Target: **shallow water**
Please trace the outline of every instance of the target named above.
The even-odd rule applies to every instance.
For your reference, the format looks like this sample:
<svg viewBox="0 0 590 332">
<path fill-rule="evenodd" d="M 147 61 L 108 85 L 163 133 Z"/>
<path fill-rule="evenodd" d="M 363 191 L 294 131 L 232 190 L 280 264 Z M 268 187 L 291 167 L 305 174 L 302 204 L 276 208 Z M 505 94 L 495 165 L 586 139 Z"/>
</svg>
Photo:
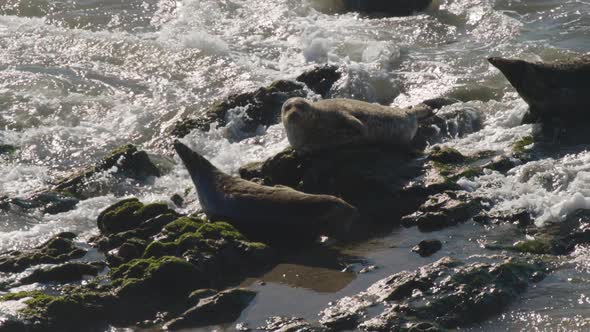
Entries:
<svg viewBox="0 0 590 332">
<path fill-rule="evenodd" d="M 234 92 L 241 92 L 267 84 L 276 79 L 292 78 L 318 64 L 331 63 L 343 67 L 345 74 L 332 91 L 337 95 L 402 106 L 413 105 L 427 98 L 451 96 L 464 100 L 480 100 L 447 107 L 471 107 L 486 119 L 483 131 L 444 143 L 467 153 L 480 150 L 507 150 L 514 141 L 531 133 L 531 126 L 518 124 L 527 108 L 500 74 L 484 58 L 497 55 L 535 60 L 550 60 L 590 52 L 590 0 L 440 0 L 424 13 L 404 18 L 372 18 L 353 13 L 334 13 L 330 0 L 275 0 L 270 7 L 267 1 L 219 0 L 5 0 L 0 5 L 0 143 L 18 146 L 15 154 L 0 157 L 0 195 L 25 196 L 67 173 L 96 161 L 110 149 L 126 143 L 134 143 L 151 152 L 172 156 L 167 131 L 178 118 L 199 112 L 214 101 Z M 415 268 L 448 253 L 461 258 L 483 251 L 474 239 L 469 249 L 452 247 L 455 241 L 447 241 L 442 252 L 430 259 L 419 259 L 407 249 L 427 235 L 411 230 L 400 230 L 390 236 L 346 249 L 366 264 L 380 267 L 366 274 L 344 274 L 333 265 L 316 269 L 287 265 L 262 278 L 267 285 L 252 284 L 261 293 L 240 318 L 254 326 L 270 314 L 290 314 L 311 318 L 330 301 L 367 287 L 372 281 L 401 270 Z M 506 175 L 490 173 L 462 184 L 466 190 L 474 190 L 496 202 L 495 210 L 524 208 L 532 212 L 538 223 L 562 219 L 577 208 L 590 206 L 589 154 L 584 147 L 575 152 L 547 158 L 516 167 Z M 49 216 L 16 211 L 0 212 L 0 251 L 35 246 L 56 233 L 67 230 L 82 233 L 82 240 L 97 232 L 94 219 L 102 209 L 128 193 L 147 201 L 164 200 L 193 186 L 187 172 L 179 165 L 169 174 L 150 183 L 127 182 L 112 188 L 116 195 L 96 197 L 80 203 L 75 211 Z M 571 256 L 571 267 L 555 274 L 529 292 L 504 315 L 480 327 L 487 332 L 500 329 L 567 330 L 588 329 L 588 303 L 584 288 L 588 283 L 570 281 L 586 279 L 589 254 L 582 249 Z M 223 170 L 234 173 L 241 164 L 269 157 L 288 145 L 281 125 L 260 129 L 260 135 L 233 144 L 227 140 L 227 129 L 215 129 L 208 133 L 193 132 L 184 139 L 190 146 L 202 152 Z M 463 226 L 435 233 L 431 237 L 483 238 L 486 234 L 481 226 Z M 189 201 L 185 212 L 199 208 L 196 198 Z"/>
</svg>

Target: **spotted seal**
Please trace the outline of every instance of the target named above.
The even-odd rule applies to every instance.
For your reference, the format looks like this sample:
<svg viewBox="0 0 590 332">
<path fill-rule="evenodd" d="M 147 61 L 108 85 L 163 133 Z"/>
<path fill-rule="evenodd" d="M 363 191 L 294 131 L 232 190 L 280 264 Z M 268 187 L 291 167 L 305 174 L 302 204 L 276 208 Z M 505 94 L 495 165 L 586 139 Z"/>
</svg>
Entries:
<svg viewBox="0 0 590 332">
<path fill-rule="evenodd" d="M 531 62 L 515 59 L 508 59 L 497 57 L 488 58 L 489 62 L 501 71 L 529 106 L 529 114 L 525 117 L 524 122 L 544 122 L 550 119 L 557 119 L 561 122 L 575 123 L 580 120 L 590 120 L 590 61 L 589 55 L 551 62 Z"/>
<path fill-rule="evenodd" d="M 200 203 L 205 213 L 211 220 L 223 220 L 229 222 L 251 239 L 265 242 L 282 244 L 295 242 L 299 243 L 316 240 L 319 235 L 345 236 L 348 229 L 358 216 L 357 209 L 336 196 L 307 194 L 284 186 L 265 186 L 226 174 L 211 164 L 208 160 L 179 141 L 174 141 L 174 148 L 187 168 L 196 188 Z"/>
<path fill-rule="evenodd" d="M 414 110 L 391 107 L 350 99 L 339 98 L 310 102 L 304 98 L 296 97 L 287 100 L 282 107 L 281 116 L 290 144 L 297 150 L 309 152 L 353 144 L 377 143 L 395 145 L 406 147 L 410 145 L 416 133 L 421 110 Z"/>
</svg>

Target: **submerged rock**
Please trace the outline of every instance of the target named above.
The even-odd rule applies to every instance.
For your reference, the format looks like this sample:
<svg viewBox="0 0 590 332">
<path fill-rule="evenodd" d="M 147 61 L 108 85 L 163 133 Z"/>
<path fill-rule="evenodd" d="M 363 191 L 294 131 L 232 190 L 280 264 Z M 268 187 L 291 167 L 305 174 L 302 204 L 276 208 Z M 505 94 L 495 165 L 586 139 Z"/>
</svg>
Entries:
<svg viewBox="0 0 590 332">
<path fill-rule="evenodd" d="M 423 257 L 427 257 L 432 255 L 437 252 L 442 248 L 442 242 L 438 240 L 434 239 L 430 239 L 432 240 L 424 240 L 422 241 L 412 248 L 412 251 L 417 253 L 421 256 Z"/>
<path fill-rule="evenodd" d="M 560 123 L 567 124 L 572 124 L 582 120 L 587 123 L 590 119 L 589 109 L 590 109 L 590 68 L 590 56 L 581 56 L 581 57 L 547 63 L 492 57 L 487 60 L 500 70 L 530 107 L 530 114 L 525 118 L 525 122 L 551 122 L 555 120 Z"/>
<path fill-rule="evenodd" d="M 192 327 L 197 327 L 209 325 L 228 323 L 235 321 L 241 313 L 256 296 L 255 292 L 245 289 L 238 288 L 224 291 L 210 297 L 201 299 L 198 304 L 184 312 L 181 316 L 165 324 L 164 328 L 170 330 L 177 330 Z"/>
<path fill-rule="evenodd" d="M 467 265 L 446 257 L 436 262 L 425 266 L 414 272 L 403 271 L 381 280 L 371 286 L 365 291 L 352 296 L 343 298 L 320 313 L 320 323 L 328 328 L 337 330 L 358 328 L 369 331 L 407 331 L 409 326 L 426 330 L 441 330 L 445 328 L 454 328 L 476 323 L 499 313 L 527 289 L 528 283 L 540 281 L 539 273 L 545 269 L 540 263 L 524 261 L 510 258 L 497 263 L 473 263 Z"/>
<path fill-rule="evenodd" d="M 65 262 L 72 259 L 83 257 L 87 251 L 80 248 L 76 247 L 73 240 L 77 235 L 70 233 L 60 233 L 41 245 L 33 249 L 25 251 L 10 251 L 0 254 L 0 272 L 21 272 L 32 266 L 43 264 L 57 264 Z"/>
</svg>

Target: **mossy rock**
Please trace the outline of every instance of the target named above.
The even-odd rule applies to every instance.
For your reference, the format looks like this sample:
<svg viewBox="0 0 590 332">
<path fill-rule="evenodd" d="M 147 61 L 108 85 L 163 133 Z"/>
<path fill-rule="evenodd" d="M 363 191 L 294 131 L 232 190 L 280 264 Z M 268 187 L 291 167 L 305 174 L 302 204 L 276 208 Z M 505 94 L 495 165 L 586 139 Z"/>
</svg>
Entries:
<svg viewBox="0 0 590 332">
<path fill-rule="evenodd" d="M 119 287 L 117 294 L 123 297 L 152 297 L 177 298 L 183 295 L 187 295 L 193 290 L 204 286 L 205 281 L 201 272 L 193 265 L 181 258 L 170 256 L 165 256 L 157 258 L 146 258 L 136 259 L 128 263 L 122 265 L 111 271 L 110 275 L 114 286 Z"/>
<path fill-rule="evenodd" d="M 524 240 L 516 242 L 512 247 L 517 251 L 525 253 L 538 254 L 551 254 L 553 250 L 552 249 L 552 245 L 550 241 L 539 239 L 535 239 L 531 240 Z"/>
<path fill-rule="evenodd" d="M 72 259 L 83 257 L 87 251 L 76 247 L 72 240 L 76 234 L 68 233 L 60 233 L 41 245 L 33 249 L 24 252 L 16 251 L 10 251 L 0 255 L 0 272 L 21 272 L 32 266 L 43 264 L 57 264 L 65 262 Z"/>
<path fill-rule="evenodd" d="M 145 205 L 136 198 L 130 198 L 118 202 L 110 206 L 101 212 L 98 217 L 97 222 L 98 227 L 102 234 L 108 235 L 130 230 L 138 227 L 141 223 L 159 215 L 175 211 L 168 209 L 167 203 L 154 203 Z"/>
</svg>

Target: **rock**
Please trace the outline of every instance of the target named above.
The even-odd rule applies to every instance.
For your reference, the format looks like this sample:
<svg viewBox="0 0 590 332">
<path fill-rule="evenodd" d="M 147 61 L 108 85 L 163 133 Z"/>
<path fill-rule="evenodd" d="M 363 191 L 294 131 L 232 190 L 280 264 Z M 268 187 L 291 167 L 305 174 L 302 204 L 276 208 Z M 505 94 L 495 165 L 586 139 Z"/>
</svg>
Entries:
<svg viewBox="0 0 590 332">
<path fill-rule="evenodd" d="M 467 158 L 455 149 L 448 147 L 443 147 L 435 146 L 429 154 L 429 159 L 433 161 L 445 164 L 454 163 L 461 163 L 466 162 Z"/>
<path fill-rule="evenodd" d="M 15 146 L 7 144 L 0 144 L 0 156 L 2 155 L 6 155 L 13 154 L 17 149 Z"/>
<path fill-rule="evenodd" d="M 41 245 L 33 249 L 24 252 L 18 251 L 10 251 L 0 255 L 0 272 L 21 272 L 30 267 L 41 264 L 56 264 L 65 262 L 69 260 L 82 257 L 86 254 L 86 250 L 81 249 L 76 247 L 71 239 L 77 237 L 71 233 L 60 233 Z"/>
<path fill-rule="evenodd" d="M 402 218 L 402 224 L 406 227 L 417 226 L 420 231 L 427 232 L 438 230 L 464 222 L 476 215 L 482 208 L 481 204 L 478 199 L 471 197 L 468 193 L 462 192 L 452 192 L 449 191 L 429 197 L 424 204 L 420 206 L 416 212 Z"/>
<path fill-rule="evenodd" d="M 417 245 L 412 248 L 412 251 L 418 253 L 420 256 L 425 257 L 431 256 L 442 248 L 442 242 L 438 240 L 434 239 L 430 239 L 432 240 L 424 240 L 422 241 Z"/>
<path fill-rule="evenodd" d="M 348 329 L 353 330 L 357 328 L 368 331 L 405 331 L 408 326 L 412 326 L 419 330 L 427 330 L 438 331 L 460 327 L 480 322 L 489 317 L 498 314 L 527 289 L 528 283 L 540 281 L 545 266 L 539 263 L 508 258 L 496 263 L 472 263 L 467 265 L 446 257 L 436 262 L 425 266 L 414 272 L 403 271 L 381 280 L 371 286 L 365 291 L 355 295 L 343 298 L 320 313 L 320 323 L 330 329 L 337 330 Z M 372 314 L 378 313 L 372 318 L 367 317 L 369 307 Z"/>
<path fill-rule="evenodd" d="M 346 10 L 363 12 L 364 13 L 379 13 L 394 16 L 404 16 L 413 14 L 427 9 L 431 4 L 433 0 L 397 0 L 393 1 L 381 0 L 365 0 L 361 1 L 357 0 L 343 0 L 343 6 Z"/>
<path fill-rule="evenodd" d="M 71 282 L 80 280 L 85 276 L 96 276 L 100 270 L 98 267 L 85 263 L 74 263 L 70 262 L 59 266 L 36 270 L 30 275 L 20 280 L 21 283 L 26 284 L 40 282 L 44 283 L 49 282 Z"/>
<path fill-rule="evenodd" d="M 334 83 L 338 81 L 341 78 L 342 74 L 339 70 L 338 66 L 332 65 L 322 65 L 324 66 L 319 66 L 309 71 L 304 72 L 296 78 L 296 80 L 303 83 L 311 90 L 315 93 L 320 95 L 324 98 L 328 98 L 330 90 Z"/>
<path fill-rule="evenodd" d="M 110 206 L 99 214 L 97 221 L 98 229 L 105 235 L 117 233 L 129 230 L 137 227 L 143 222 L 159 215 L 168 213 L 175 214 L 175 212 L 168 208 L 167 204 L 163 203 L 154 203 L 145 205 L 136 198 L 130 198 L 118 202 Z"/>
<path fill-rule="evenodd" d="M 582 121 L 587 123 L 590 118 L 588 111 L 590 107 L 590 96 L 587 92 L 590 88 L 590 56 L 583 56 L 549 63 L 535 62 L 528 62 L 523 60 L 509 59 L 494 57 L 488 59 L 489 62 L 500 70 L 529 106 L 529 114 L 526 118 L 525 122 L 551 122 L 555 120 L 560 123 L 571 124 Z"/>
<path fill-rule="evenodd" d="M 112 151 L 95 165 L 91 166 L 80 172 L 59 181 L 51 191 L 61 192 L 80 199 L 85 199 L 91 197 L 86 191 L 88 186 L 87 182 L 98 173 L 106 171 L 138 179 L 144 179 L 151 176 L 159 176 L 163 173 L 152 163 L 148 155 L 145 151 L 139 151 L 133 144 L 128 144 Z"/>
<path fill-rule="evenodd" d="M 284 185 L 308 193 L 333 195 L 341 198 L 358 209 L 362 218 L 370 223 L 395 224 L 400 216 L 415 210 L 425 197 L 422 192 L 404 189 L 408 183 L 422 173 L 422 161 L 415 159 L 415 155 L 405 153 L 387 146 L 365 146 L 331 150 L 316 154 L 302 154 L 290 148 L 261 163 L 248 165 L 240 169 L 240 174 L 244 179 L 260 178 L 265 185 Z"/>
<path fill-rule="evenodd" d="M 288 99 L 292 97 L 303 97 L 307 95 L 304 89 L 304 85 L 301 83 L 283 80 L 273 82 L 268 86 L 254 91 L 238 94 L 231 95 L 224 100 L 215 103 L 202 115 L 197 118 L 192 118 L 184 119 L 175 124 L 171 132 L 172 136 L 183 137 L 195 129 L 199 129 L 207 132 L 215 121 L 220 126 L 225 126 L 227 123 L 229 111 L 241 107 L 247 108 L 246 109 L 241 119 L 241 132 L 255 132 L 259 125 L 267 126 L 279 123 L 282 104 Z"/>
<path fill-rule="evenodd" d="M 227 323 L 233 322 L 238 318 L 240 314 L 256 296 L 255 292 L 245 289 L 238 288 L 224 291 L 207 298 L 201 299 L 197 305 L 184 312 L 181 316 L 165 324 L 164 328 L 170 330 L 177 330 L 185 328 Z"/>
<path fill-rule="evenodd" d="M 483 125 L 483 120 L 479 112 L 474 109 L 469 107 L 451 106 L 450 109 L 445 109 L 437 112 L 430 116 L 420 119 L 418 130 L 414 138 L 414 146 L 419 149 L 423 149 L 428 145 L 432 145 L 440 142 L 446 139 L 453 138 L 462 137 L 468 134 L 479 131 Z M 430 102 L 436 106 L 435 102 Z M 429 102 L 430 101 L 426 101 L 422 104 Z"/>
<path fill-rule="evenodd" d="M 313 326 L 307 322 L 303 319 L 294 317 L 289 318 L 287 317 L 279 317 L 277 316 L 268 318 L 265 325 L 257 329 L 272 332 L 325 332 L 328 330 L 319 326 Z"/>
</svg>

